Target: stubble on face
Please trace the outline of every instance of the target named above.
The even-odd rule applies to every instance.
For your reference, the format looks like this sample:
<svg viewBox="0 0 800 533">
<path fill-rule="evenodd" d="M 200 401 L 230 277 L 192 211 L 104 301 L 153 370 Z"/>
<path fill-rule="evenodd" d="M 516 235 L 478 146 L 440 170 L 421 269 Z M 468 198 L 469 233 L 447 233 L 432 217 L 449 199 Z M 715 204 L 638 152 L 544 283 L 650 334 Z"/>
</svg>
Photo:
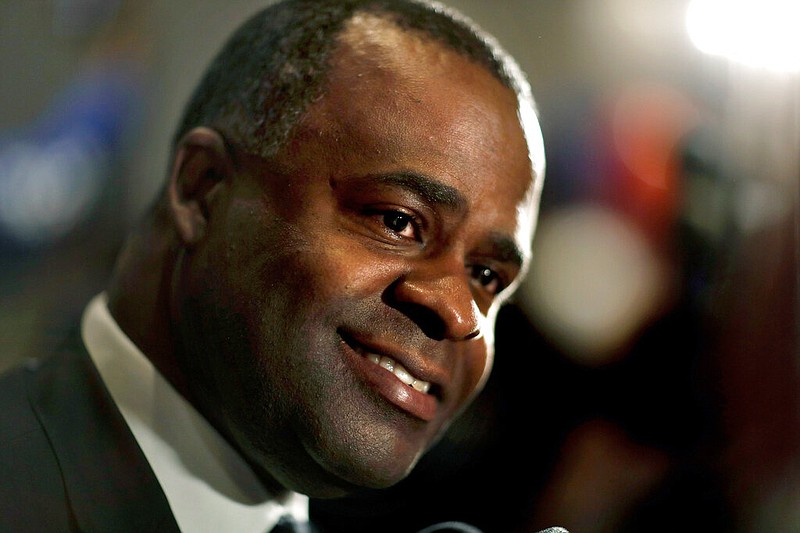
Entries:
<svg viewBox="0 0 800 533">
<path fill-rule="evenodd" d="M 525 140 L 516 119 L 516 97 L 485 70 L 440 45 L 404 31 L 384 18 L 365 14 L 350 21 L 334 54 L 325 97 L 313 104 L 283 150 L 270 162 L 245 155 L 242 170 L 212 213 L 208 243 L 194 255 L 186 275 L 183 338 L 194 338 L 190 351 L 198 399 L 208 417 L 260 468 L 286 486 L 315 496 L 336 496 L 357 486 L 384 487 L 400 481 L 481 388 L 491 365 L 491 330 L 497 305 L 480 309 L 488 332 L 470 341 L 430 338 L 416 317 L 391 304 L 393 287 L 414 274 L 434 288 L 437 269 L 457 266 L 486 247 L 481 239 L 498 232 L 513 237 L 520 232 L 519 206 L 530 201 L 531 171 Z M 342 339 L 345 332 L 368 346 L 397 350 L 411 370 L 437 382 L 436 410 L 431 420 L 423 420 L 404 407 L 404 398 L 386 401 L 395 386 Z M 416 192 L 399 187 L 353 186 L 354 179 L 412 171 L 453 188 L 467 200 L 462 210 L 441 211 Z M 424 247 L 389 236 L 375 210 L 387 206 L 422 211 L 431 230 Z M 446 287 L 465 286 L 471 280 L 459 279 Z"/>
</svg>

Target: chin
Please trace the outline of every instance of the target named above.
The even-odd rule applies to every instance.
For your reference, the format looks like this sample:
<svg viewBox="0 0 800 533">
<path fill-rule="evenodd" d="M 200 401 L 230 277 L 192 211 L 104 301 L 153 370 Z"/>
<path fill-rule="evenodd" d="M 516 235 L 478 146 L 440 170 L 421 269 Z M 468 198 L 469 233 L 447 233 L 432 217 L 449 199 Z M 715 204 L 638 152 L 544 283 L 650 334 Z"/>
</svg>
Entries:
<svg viewBox="0 0 800 533">
<path fill-rule="evenodd" d="M 345 472 L 339 474 L 326 471 L 321 475 L 282 480 L 284 485 L 292 490 L 306 495 L 312 498 L 329 499 L 351 496 L 364 491 L 386 489 L 405 479 L 412 469 L 413 465 L 401 472 L 385 472 L 369 471 L 361 469 L 349 469 Z"/>
<path fill-rule="evenodd" d="M 324 497 L 335 497 L 354 493 L 361 490 L 384 489 L 391 487 L 406 478 L 417 464 L 420 455 L 416 455 L 413 459 L 400 461 L 395 457 L 351 457 L 343 461 L 340 457 L 318 458 L 323 469 L 338 481 Z"/>
</svg>

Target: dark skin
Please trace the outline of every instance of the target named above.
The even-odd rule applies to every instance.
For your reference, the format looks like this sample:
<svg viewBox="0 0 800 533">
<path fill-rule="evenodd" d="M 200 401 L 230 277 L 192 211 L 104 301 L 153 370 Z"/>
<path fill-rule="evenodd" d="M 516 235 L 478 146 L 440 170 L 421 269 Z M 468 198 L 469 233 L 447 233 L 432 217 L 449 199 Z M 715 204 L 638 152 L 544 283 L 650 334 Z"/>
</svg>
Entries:
<svg viewBox="0 0 800 533">
<path fill-rule="evenodd" d="M 362 487 L 387 487 L 402 479 L 482 387 L 492 366 L 494 320 L 500 306 L 511 295 L 527 265 L 538 197 L 537 178 L 542 163 L 529 155 L 541 151 L 537 125 L 527 139 L 519 119 L 517 97 L 482 67 L 438 44 L 402 30 L 378 16 L 357 16 L 347 26 L 333 55 L 324 98 L 314 103 L 277 156 L 267 159 L 227 146 L 219 132 L 203 126 L 188 133 L 177 149 L 163 209 L 123 252 L 109 294 L 110 311 L 125 331 L 175 387 L 244 455 L 272 490 L 291 489 L 316 497 L 340 496 Z"/>
</svg>

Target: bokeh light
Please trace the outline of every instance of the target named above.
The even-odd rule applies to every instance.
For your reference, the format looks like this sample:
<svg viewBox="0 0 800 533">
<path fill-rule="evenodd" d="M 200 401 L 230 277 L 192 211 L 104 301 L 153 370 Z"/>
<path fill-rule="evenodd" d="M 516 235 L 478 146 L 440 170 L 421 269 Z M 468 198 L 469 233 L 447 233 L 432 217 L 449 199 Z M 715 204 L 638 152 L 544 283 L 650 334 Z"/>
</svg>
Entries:
<svg viewBox="0 0 800 533">
<path fill-rule="evenodd" d="M 795 0 L 692 0 L 687 10 L 686 24 L 691 40 L 697 48 L 706 53 L 721 56 L 746 65 L 778 71 L 800 71 L 800 33 L 797 27 L 800 16 L 800 3 Z"/>
</svg>

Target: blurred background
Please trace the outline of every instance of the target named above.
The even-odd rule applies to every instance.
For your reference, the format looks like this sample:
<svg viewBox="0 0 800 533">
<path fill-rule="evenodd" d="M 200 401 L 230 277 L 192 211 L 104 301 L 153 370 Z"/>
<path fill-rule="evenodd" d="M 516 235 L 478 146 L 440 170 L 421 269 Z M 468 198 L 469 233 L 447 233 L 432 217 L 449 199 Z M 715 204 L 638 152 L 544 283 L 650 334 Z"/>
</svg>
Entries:
<svg viewBox="0 0 800 533">
<path fill-rule="evenodd" d="M 800 179 L 800 4 L 795 0 L 503 0 L 450 0 L 452 4 L 499 38 L 528 73 L 539 107 L 549 164 L 531 274 L 516 299 L 499 316 L 496 367 L 484 393 L 407 480 L 387 492 L 312 503 L 312 513 L 332 531 L 406 531 L 434 520 L 462 519 L 493 533 L 527 533 L 558 524 L 575 533 L 683 531 L 800 532 L 800 443 L 797 333 L 798 275 L 798 183 Z M 126 229 L 142 214 L 164 177 L 172 128 L 202 69 L 230 31 L 265 2 L 247 0 L 0 0 L 0 311 L 0 370 L 49 349 L 75 323 L 87 299 L 102 288 Z"/>
</svg>

